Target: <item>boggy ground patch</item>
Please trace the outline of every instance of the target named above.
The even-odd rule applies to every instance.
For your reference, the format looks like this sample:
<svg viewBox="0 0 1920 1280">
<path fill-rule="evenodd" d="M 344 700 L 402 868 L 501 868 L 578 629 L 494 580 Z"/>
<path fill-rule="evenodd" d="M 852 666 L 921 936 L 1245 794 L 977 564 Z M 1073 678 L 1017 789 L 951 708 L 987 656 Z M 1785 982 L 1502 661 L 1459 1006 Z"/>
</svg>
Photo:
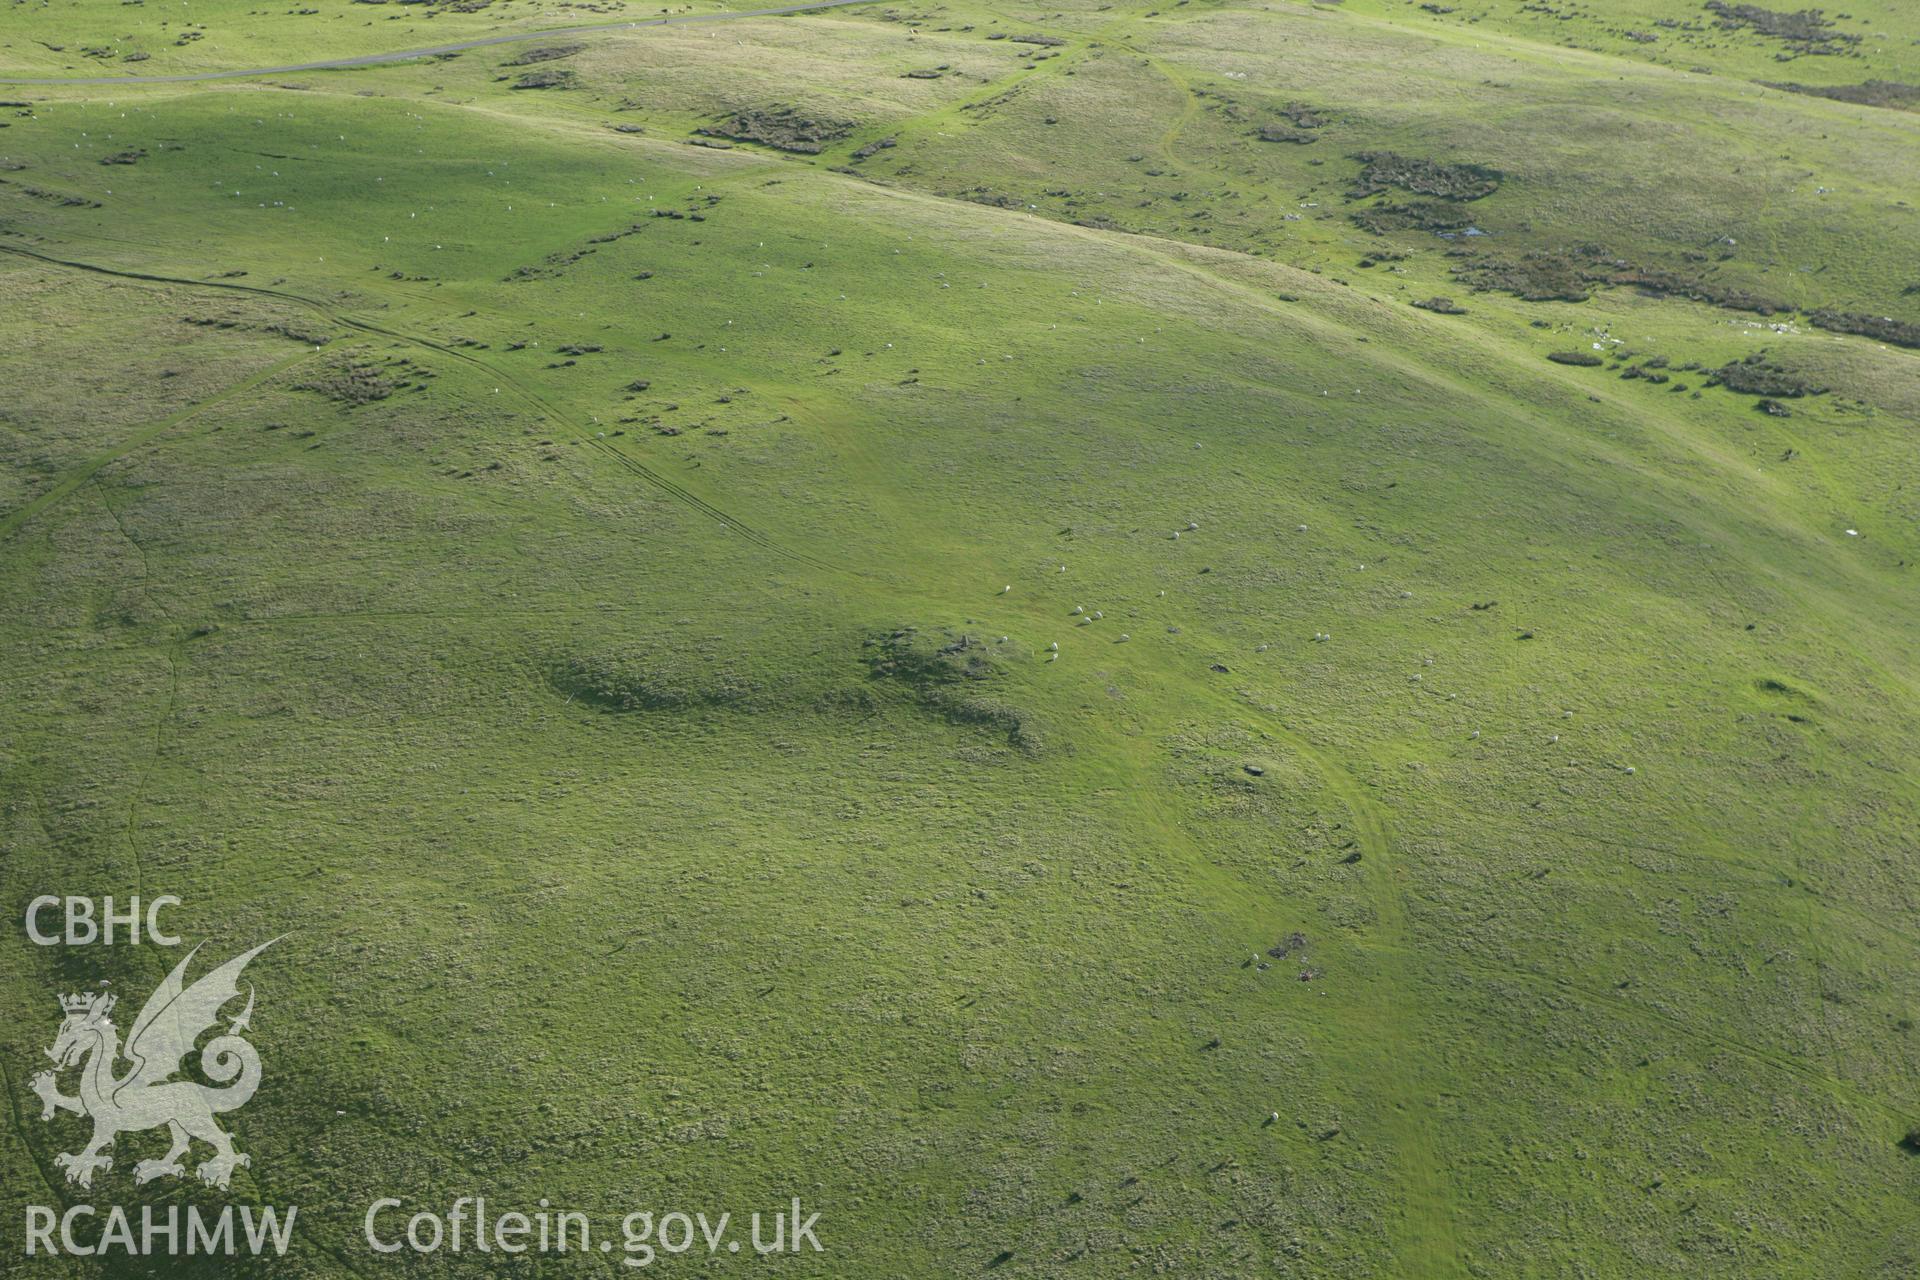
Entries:
<svg viewBox="0 0 1920 1280">
<path fill-rule="evenodd" d="M 1458 235 L 1474 224 L 1472 219 L 1464 210 L 1434 201 L 1413 201 L 1402 203 L 1383 203 L 1349 213 L 1350 222 L 1377 236 L 1403 231 L 1421 231 L 1441 235 Z"/>
<path fill-rule="evenodd" d="M 1769 87 L 1793 93 L 1862 105 L 1908 111 L 1920 109 L 1920 86 L 1887 80 L 1869 80 L 1857 85 L 1820 86 L 1786 82 L 1762 82 Z"/>
<path fill-rule="evenodd" d="M 1354 155 L 1364 166 L 1348 194 L 1354 198 L 1366 198 L 1394 188 L 1448 200 L 1469 201 L 1481 199 L 1498 191 L 1503 175 L 1497 170 L 1472 163 L 1448 164 L 1426 159 L 1405 157 L 1392 152 L 1370 151 Z"/>
<path fill-rule="evenodd" d="M 182 323 L 201 328 L 211 328 L 227 331 L 235 330 L 265 333 L 313 347 L 325 346 L 333 340 L 334 336 L 296 321 L 282 320 L 264 321 L 233 312 L 218 315 L 202 314 L 184 314 L 179 317 Z"/>
<path fill-rule="evenodd" d="M 527 50 L 501 64 L 506 67 L 514 67 L 527 66 L 569 57 L 583 50 L 586 46 L 582 43 L 567 43 L 554 45 L 540 46 Z"/>
<path fill-rule="evenodd" d="M 1579 303 L 1590 299 L 1594 291 L 1594 261 L 1603 255 L 1597 246 L 1584 246 L 1571 250 L 1533 250 L 1516 257 L 1459 249 L 1452 251 L 1455 261 L 1450 268 L 1454 278 L 1478 292 L 1504 292 L 1528 301 L 1559 300 Z"/>
<path fill-rule="evenodd" d="M 414 386 L 423 387 L 432 373 L 407 361 L 392 361 L 377 363 L 354 357 L 345 357 L 331 362 L 295 385 L 296 389 L 315 392 L 344 407 L 355 408 L 389 398 L 397 392 Z"/>
<path fill-rule="evenodd" d="M 1280 106 L 1269 104 L 1253 109 L 1229 94 L 1216 89 L 1196 89 L 1193 96 L 1206 103 L 1206 110 L 1220 115 L 1235 126 L 1253 125 L 1251 136 L 1261 141 L 1303 144 L 1317 141 L 1321 131 L 1333 122 L 1334 117 L 1327 111 L 1299 101 L 1292 101 Z M 1278 121 L 1260 118 L 1264 116 L 1278 117 Z"/>
<path fill-rule="evenodd" d="M 599 653 L 554 658 L 547 665 L 547 682 L 571 701 L 603 712 L 670 712 L 706 708 L 745 710 L 766 709 L 778 696 L 765 682 L 714 653 L 710 644 L 663 640 L 653 644 L 637 642 Z"/>
<path fill-rule="evenodd" d="M 1516 257 L 1475 249 L 1457 248 L 1451 251 L 1453 277 L 1477 291 L 1505 292 L 1529 301 L 1587 301 L 1597 289 L 1620 286 L 1631 287 L 1651 296 L 1683 298 L 1722 308 L 1765 315 L 1795 310 L 1790 304 L 1697 275 L 1668 268 L 1636 265 L 1595 244 L 1583 244 L 1567 248 L 1533 250 Z"/>
<path fill-rule="evenodd" d="M 1263 123 L 1256 131 L 1255 136 L 1263 141 L 1308 144 L 1317 140 L 1319 133 L 1331 123 L 1331 118 L 1326 112 L 1303 103 L 1293 102 L 1273 110 L 1283 119 L 1285 123 Z"/>
<path fill-rule="evenodd" d="M 853 122 L 810 116 L 788 104 L 740 111 L 714 125 L 701 127 L 695 132 L 705 136 L 752 142 L 799 154 L 818 154 L 830 143 L 848 136 L 856 126 Z"/>
<path fill-rule="evenodd" d="M 577 78 L 572 70 L 562 68 L 543 68 L 524 74 L 509 87 L 516 90 L 568 89 L 577 87 Z"/>
<path fill-rule="evenodd" d="M 987 639 L 968 633 L 923 634 L 917 627 L 902 627 L 882 636 L 869 637 L 864 646 L 873 651 L 868 663 L 871 679 L 907 687 L 920 705 L 954 724 L 978 726 L 1003 733 L 1009 745 L 1032 755 L 1042 749 L 1046 735 L 1032 714 L 989 695 L 985 686 L 1003 673 Z"/>
<path fill-rule="evenodd" d="M 1890 344 L 1912 349 L 1920 349 L 1920 325 L 1884 316 L 1821 309 L 1809 313 L 1809 319 L 1818 327 L 1832 331 L 1868 337 Z"/>
<path fill-rule="evenodd" d="M 1709 385 L 1719 385 L 1739 394 L 1792 398 L 1824 394 L 1827 389 L 1782 366 L 1762 350 L 1722 366 L 1710 375 Z"/>
<path fill-rule="evenodd" d="M 1750 30 L 1759 35 L 1785 42 L 1798 53 L 1831 55 L 1845 52 L 1848 46 L 1860 43 L 1860 36 L 1840 32 L 1821 10 L 1776 11 L 1749 4 L 1729 4 L 1721 0 L 1708 0 L 1705 8 L 1717 17 L 1719 26 L 1726 30 Z"/>
<path fill-rule="evenodd" d="M 868 683 L 848 667 L 847 654 L 857 652 L 862 633 L 810 609 L 792 609 L 774 626 L 754 625 L 731 610 L 704 618 L 685 617 L 644 622 L 630 617 L 609 630 L 542 644 L 527 653 L 525 666 L 566 705 L 612 715 L 697 716 L 709 713 L 756 715 L 872 714 L 879 704 Z"/>
<path fill-rule="evenodd" d="M 1775 715 L 1797 725 L 1815 725 L 1814 712 L 1821 709 L 1820 699 L 1812 692 L 1775 676 L 1764 676 L 1753 680 L 1753 690 L 1760 696 L 1753 700 L 1766 714 Z"/>
</svg>

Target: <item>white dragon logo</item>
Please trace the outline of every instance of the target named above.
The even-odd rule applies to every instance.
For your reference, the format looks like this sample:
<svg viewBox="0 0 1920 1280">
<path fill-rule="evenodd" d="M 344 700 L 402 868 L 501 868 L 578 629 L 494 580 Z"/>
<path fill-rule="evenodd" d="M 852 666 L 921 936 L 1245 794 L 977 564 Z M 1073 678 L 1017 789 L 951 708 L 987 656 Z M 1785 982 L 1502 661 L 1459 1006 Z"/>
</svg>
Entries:
<svg viewBox="0 0 1920 1280">
<path fill-rule="evenodd" d="M 254 996 L 249 986 L 246 1007 L 200 1053 L 200 1068 L 219 1088 L 174 1078 L 199 1036 L 218 1022 L 221 1008 L 239 995 L 238 980 L 244 967 L 272 941 L 228 961 L 187 987 L 182 979 L 199 946 L 182 959 L 140 1010 L 122 1052 L 117 1030 L 109 1016 L 117 998 L 96 993 L 60 997 L 65 1020 L 48 1054 L 60 1070 L 82 1066 L 77 1097 L 60 1094 L 54 1072 L 42 1071 L 31 1082 L 43 1103 L 43 1121 L 64 1110 L 93 1119 L 93 1137 L 82 1152 L 55 1156 L 68 1181 L 87 1188 L 95 1171 L 111 1170 L 112 1159 L 103 1153 L 119 1133 L 167 1126 L 172 1146 L 160 1160 L 141 1160 L 134 1168 L 136 1184 L 185 1172 L 181 1160 L 195 1138 L 212 1146 L 216 1153 L 196 1170 L 203 1182 L 226 1189 L 234 1168 L 251 1164 L 249 1156 L 236 1152 L 228 1135 L 216 1125 L 214 1116 L 241 1108 L 254 1094 L 262 1076 L 256 1049 L 239 1034 L 249 1028 Z M 123 1057 L 133 1065 L 116 1079 L 115 1064 Z"/>
</svg>

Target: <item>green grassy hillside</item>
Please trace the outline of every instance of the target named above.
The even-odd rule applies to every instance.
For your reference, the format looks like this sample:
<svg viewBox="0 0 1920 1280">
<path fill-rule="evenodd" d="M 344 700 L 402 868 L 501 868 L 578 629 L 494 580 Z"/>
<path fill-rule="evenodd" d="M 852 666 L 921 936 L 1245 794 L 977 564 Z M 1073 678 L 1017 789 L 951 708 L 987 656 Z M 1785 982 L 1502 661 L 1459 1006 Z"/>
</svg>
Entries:
<svg viewBox="0 0 1920 1280">
<path fill-rule="evenodd" d="M 559 1203 L 610 1221 L 632 1208 L 820 1209 L 823 1252 L 776 1265 L 815 1276 L 1896 1277 L 1919 1267 L 1920 950 L 1911 931 L 1920 719 L 1916 116 L 1762 85 L 1911 82 L 1915 26 L 1900 5 L 1862 0 L 1824 52 L 1683 5 L 1349 4 L 868 8 L 504 45 L 425 62 L 196 85 L 0 89 L 0 822 L 0 883 L 15 919 L 36 893 L 179 895 L 178 928 L 222 957 L 286 932 L 251 971 L 266 1084 L 231 1129 L 255 1159 L 226 1196 L 194 1183 L 131 1185 L 157 1135 L 125 1135 L 96 1198 L 299 1203 L 299 1247 L 248 1274 L 618 1274 L 613 1261 L 372 1255 L 359 1234 L 370 1201 Z M 151 46 L 130 74 L 237 69 L 627 16 L 627 11 L 328 4 L 301 18 L 205 4 L 206 39 L 160 49 L 168 6 L 16 5 L 0 55 L 18 76 L 104 73 L 51 43 Z M 27 1085 L 59 1023 L 50 993 L 107 976 L 133 1000 L 178 958 L 153 948 L 50 952 L 12 933 L 0 953 L 6 1205 L 81 1202 L 53 1160 L 84 1132 L 70 1116 L 43 1125 Z M 777 1264 L 690 1255 L 660 1264 L 711 1275 Z"/>
<path fill-rule="evenodd" d="M 560 3 L 534 3 L 529 0 L 311 0 L 277 12 L 252 8 L 238 0 L 63 0 L 11 0 L 7 25 L 0 33 L 0 65 L 23 74 L 52 76 L 171 75 L 270 65 L 290 65 L 436 47 L 470 40 L 577 27 L 601 27 L 727 12 L 732 9 L 777 8 L 780 4 L 686 3 L 655 7 L 618 0 L 564 0 Z"/>
</svg>

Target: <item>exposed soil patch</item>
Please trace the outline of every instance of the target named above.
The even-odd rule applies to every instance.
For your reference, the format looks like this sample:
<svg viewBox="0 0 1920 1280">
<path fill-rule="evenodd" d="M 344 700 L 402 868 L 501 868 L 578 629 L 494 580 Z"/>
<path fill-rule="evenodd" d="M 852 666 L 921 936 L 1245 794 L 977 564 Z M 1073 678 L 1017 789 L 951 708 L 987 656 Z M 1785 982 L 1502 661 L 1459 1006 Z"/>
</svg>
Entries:
<svg viewBox="0 0 1920 1280">
<path fill-rule="evenodd" d="M 1553 362 L 1565 365 L 1581 367 L 1598 367 L 1605 362 L 1600 356 L 1590 352 L 1580 351 L 1559 351 L 1549 353 L 1546 358 Z"/>
</svg>

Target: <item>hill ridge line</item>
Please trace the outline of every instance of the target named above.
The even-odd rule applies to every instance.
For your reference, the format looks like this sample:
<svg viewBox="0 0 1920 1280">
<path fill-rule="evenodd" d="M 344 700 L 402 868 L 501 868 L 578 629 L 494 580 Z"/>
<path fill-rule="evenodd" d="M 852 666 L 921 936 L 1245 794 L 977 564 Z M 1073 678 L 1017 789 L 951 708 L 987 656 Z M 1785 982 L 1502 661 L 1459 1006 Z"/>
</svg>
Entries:
<svg viewBox="0 0 1920 1280">
<path fill-rule="evenodd" d="M 101 86 L 188 83 L 392 64 L 518 42 L 660 26 L 784 15 L 873 3 L 878 0 L 812 0 L 808 2 L 742 11 L 720 11 L 500 34 L 409 50 L 384 52 L 284 66 L 138 76 L 64 77 L 24 77 L 0 75 L 0 84 L 51 86 Z"/>
</svg>

